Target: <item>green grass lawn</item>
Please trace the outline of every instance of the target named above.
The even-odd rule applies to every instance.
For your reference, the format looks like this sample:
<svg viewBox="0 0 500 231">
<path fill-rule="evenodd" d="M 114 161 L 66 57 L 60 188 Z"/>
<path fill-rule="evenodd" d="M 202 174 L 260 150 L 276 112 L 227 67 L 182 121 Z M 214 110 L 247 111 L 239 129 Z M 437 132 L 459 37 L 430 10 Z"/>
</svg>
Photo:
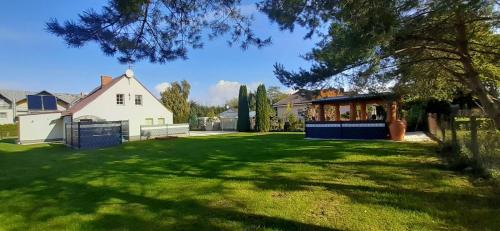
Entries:
<svg viewBox="0 0 500 231">
<path fill-rule="evenodd" d="M 435 155 L 434 145 L 387 142 L 383 141 L 313 141 L 303 139 L 303 134 L 236 134 L 231 135 L 131 142 L 118 147 L 96 150 L 72 150 L 63 146 L 50 144 L 28 146 L 0 143 L 0 230 L 174 230 L 338 230 L 433 230 L 438 229 L 461 230 L 498 230 L 500 226 L 500 195 L 489 185 L 473 185 L 467 177 L 447 170 Z"/>
</svg>

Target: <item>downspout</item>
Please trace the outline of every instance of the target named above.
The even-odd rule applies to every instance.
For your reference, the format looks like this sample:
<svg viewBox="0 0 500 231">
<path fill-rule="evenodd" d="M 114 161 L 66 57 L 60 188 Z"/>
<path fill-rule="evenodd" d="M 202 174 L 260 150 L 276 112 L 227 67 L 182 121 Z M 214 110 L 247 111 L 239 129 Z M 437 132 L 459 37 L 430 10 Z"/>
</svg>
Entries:
<svg viewBox="0 0 500 231">
<path fill-rule="evenodd" d="M 13 121 L 11 122 L 15 123 L 15 120 L 17 115 L 16 111 L 17 113 L 17 107 L 16 100 L 14 97 L 12 103 L 13 107 L 12 105 L 13 115 L 13 119 L 12 117 Z"/>
</svg>

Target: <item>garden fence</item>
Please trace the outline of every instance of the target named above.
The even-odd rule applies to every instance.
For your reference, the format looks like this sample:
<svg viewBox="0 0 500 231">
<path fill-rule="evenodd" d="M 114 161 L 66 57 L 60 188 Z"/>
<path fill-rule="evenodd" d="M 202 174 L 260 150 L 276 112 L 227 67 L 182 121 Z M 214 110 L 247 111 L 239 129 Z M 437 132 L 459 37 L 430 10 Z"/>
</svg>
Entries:
<svg viewBox="0 0 500 231">
<path fill-rule="evenodd" d="M 147 139 L 161 137 L 166 137 L 176 135 L 189 134 L 189 124 L 185 123 L 187 124 L 178 124 L 150 125 L 141 125 L 140 129 L 140 133 L 141 139 Z"/>
<path fill-rule="evenodd" d="M 449 115 L 430 113 L 428 121 L 430 135 L 434 137 L 440 143 L 442 147 L 447 148 L 451 151 L 454 159 L 459 160 L 466 160 L 482 170 L 486 170 L 487 172 L 496 174 L 500 173 L 500 132 L 496 129 L 492 120 L 479 113 L 468 110 L 460 110 Z"/>
<path fill-rule="evenodd" d="M 129 136 L 128 121 L 108 121 L 106 122 L 73 122 L 65 125 L 65 144 L 68 146 L 79 149 L 99 148 L 117 145 L 123 143 L 123 141 L 128 140 Z"/>
</svg>

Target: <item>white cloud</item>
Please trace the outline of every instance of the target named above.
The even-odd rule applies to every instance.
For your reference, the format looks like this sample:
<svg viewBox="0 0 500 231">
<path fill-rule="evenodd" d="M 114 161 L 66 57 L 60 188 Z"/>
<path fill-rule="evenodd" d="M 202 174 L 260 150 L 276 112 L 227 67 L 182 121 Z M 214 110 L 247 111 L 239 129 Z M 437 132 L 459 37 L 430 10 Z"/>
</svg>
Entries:
<svg viewBox="0 0 500 231">
<path fill-rule="evenodd" d="M 202 104 L 209 105 L 224 105 L 228 101 L 233 98 L 238 97 L 240 87 L 242 83 L 235 81 L 220 80 L 215 84 L 210 86 L 207 92 L 195 101 L 197 101 Z M 256 91 L 258 85 L 262 82 L 254 82 L 247 85 L 248 91 Z"/>
<path fill-rule="evenodd" d="M 156 92 L 159 94 L 165 90 L 166 88 L 170 87 L 170 83 L 166 82 L 162 82 L 162 83 L 157 84 L 155 87 Z"/>
<path fill-rule="evenodd" d="M 284 88 L 286 89 L 281 89 L 284 93 L 289 94 L 293 94 L 297 92 L 298 91 L 291 88 Z"/>
</svg>

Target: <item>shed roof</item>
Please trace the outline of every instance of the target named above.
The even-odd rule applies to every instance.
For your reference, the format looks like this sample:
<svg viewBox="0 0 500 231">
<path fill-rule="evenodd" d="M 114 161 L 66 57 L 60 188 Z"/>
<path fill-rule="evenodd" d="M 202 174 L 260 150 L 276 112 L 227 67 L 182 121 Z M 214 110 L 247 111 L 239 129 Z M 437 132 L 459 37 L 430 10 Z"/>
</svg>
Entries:
<svg viewBox="0 0 500 231">
<path fill-rule="evenodd" d="M 360 94 L 352 95 L 346 95 L 334 97 L 324 98 L 312 101 L 313 104 L 330 103 L 342 103 L 356 101 L 382 100 L 389 99 L 394 96 L 394 94 L 390 92 L 383 92 L 379 93 Z"/>
</svg>

